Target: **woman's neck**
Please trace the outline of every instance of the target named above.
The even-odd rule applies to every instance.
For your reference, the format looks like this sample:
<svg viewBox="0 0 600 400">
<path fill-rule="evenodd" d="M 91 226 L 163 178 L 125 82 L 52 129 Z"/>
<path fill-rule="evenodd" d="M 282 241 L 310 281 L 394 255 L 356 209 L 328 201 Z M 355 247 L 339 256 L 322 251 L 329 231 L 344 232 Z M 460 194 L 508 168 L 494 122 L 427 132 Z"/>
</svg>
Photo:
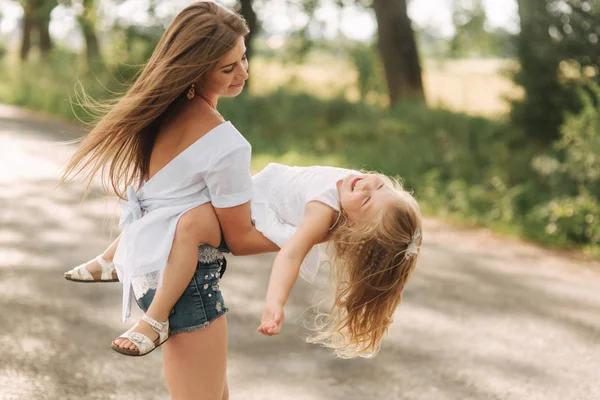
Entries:
<svg viewBox="0 0 600 400">
<path fill-rule="evenodd" d="M 215 109 L 217 108 L 217 104 L 219 99 L 219 96 L 215 94 L 211 93 L 203 93 L 202 95 L 198 96 L 199 99 L 205 102 L 209 105 Z"/>
<path fill-rule="evenodd" d="M 224 120 L 221 114 L 217 111 L 215 107 L 204 98 L 198 95 L 196 99 L 195 97 L 192 101 L 186 101 L 185 111 L 179 115 L 187 119 L 186 115 L 191 118 L 194 118 L 199 116 L 203 116 L 203 118 L 209 115 L 213 114 Z"/>
</svg>

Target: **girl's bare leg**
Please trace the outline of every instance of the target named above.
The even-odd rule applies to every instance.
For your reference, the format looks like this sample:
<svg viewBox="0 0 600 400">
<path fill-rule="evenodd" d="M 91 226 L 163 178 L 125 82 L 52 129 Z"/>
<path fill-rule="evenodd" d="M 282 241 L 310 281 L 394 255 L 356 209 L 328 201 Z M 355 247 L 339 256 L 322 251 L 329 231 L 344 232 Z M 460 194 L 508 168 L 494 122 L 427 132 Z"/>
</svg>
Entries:
<svg viewBox="0 0 600 400">
<path fill-rule="evenodd" d="M 108 261 L 112 261 L 114 258 L 115 253 L 119 242 L 120 236 L 120 234 L 107 249 L 101 255 L 104 260 Z"/>
<path fill-rule="evenodd" d="M 162 281 L 146 314 L 157 321 L 167 321 L 170 312 L 189 284 L 195 272 L 198 259 L 198 245 L 207 244 L 217 248 L 220 241 L 220 230 L 218 221 L 211 205 L 207 204 L 193 209 L 185 213 L 179 220 L 176 230 L 170 255 L 163 273 Z M 158 335 L 147 323 L 140 321 L 130 330 L 142 333 L 152 340 L 156 339 Z M 117 346 L 133 350 L 137 347 L 127 339 L 120 338 L 113 341 Z"/>
<path fill-rule="evenodd" d="M 187 332 L 174 335 L 162 346 L 165 376 L 172 400 L 228 400 L 228 391 L 226 377 L 227 347 L 227 324 L 225 314 L 211 323 L 208 327 L 191 332 Z"/>
</svg>

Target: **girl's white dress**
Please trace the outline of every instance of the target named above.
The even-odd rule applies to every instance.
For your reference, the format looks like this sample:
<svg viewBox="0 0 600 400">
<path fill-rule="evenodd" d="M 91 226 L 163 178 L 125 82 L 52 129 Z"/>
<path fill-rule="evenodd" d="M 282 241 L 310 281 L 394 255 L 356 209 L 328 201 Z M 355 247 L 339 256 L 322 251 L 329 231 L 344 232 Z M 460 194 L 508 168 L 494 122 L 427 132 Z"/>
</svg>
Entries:
<svg viewBox="0 0 600 400">
<path fill-rule="evenodd" d="M 359 173 L 353 170 L 323 166 L 301 167 L 293 167 L 272 163 L 253 177 L 253 193 L 251 205 L 252 215 L 257 230 L 281 248 L 291 237 L 304 218 L 306 205 L 312 201 L 322 202 L 339 213 L 340 209 L 337 183 L 350 175 Z M 313 247 L 305 259 L 301 267 L 300 276 L 309 282 L 313 282 L 318 272 L 319 266 L 319 245 Z"/>
<path fill-rule="evenodd" d="M 127 201 L 122 201 L 123 211 L 119 224 L 123 228 L 114 259 L 115 266 L 120 280 L 123 284 L 123 320 L 129 316 L 130 311 L 132 279 L 164 269 L 171 250 L 177 222 L 185 212 L 211 201 L 213 206 L 219 208 L 234 207 L 248 202 L 252 196 L 252 180 L 249 170 L 251 151 L 251 146 L 230 122 L 224 122 L 207 133 L 177 156 L 150 179 L 136 192 L 132 186 L 127 189 Z"/>
</svg>

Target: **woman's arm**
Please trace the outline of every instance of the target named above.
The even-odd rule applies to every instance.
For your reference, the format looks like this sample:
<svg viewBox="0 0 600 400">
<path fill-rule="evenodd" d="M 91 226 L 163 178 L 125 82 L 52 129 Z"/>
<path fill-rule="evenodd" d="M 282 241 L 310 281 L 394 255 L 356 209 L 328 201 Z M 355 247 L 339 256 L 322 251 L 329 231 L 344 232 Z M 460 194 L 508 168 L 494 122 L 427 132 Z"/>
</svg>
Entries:
<svg viewBox="0 0 600 400">
<path fill-rule="evenodd" d="M 256 229 L 251 220 L 250 213 L 250 201 L 238 206 L 226 208 L 215 208 L 216 213 L 227 245 L 232 254 L 240 256 L 279 251 L 279 247 L 269 240 Z"/>
<path fill-rule="evenodd" d="M 334 220 L 336 212 L 328 206 L 319 202 L 310 202 L 306 208 L 305 217 L 295 233 L 278 254 L 274 262 L 266 296 L 266 303 L 259 332 L 269 336 L 279 333 L 283 320 L 283 308 L 298 277 L 301 265 L 306 256 L 313 246 L 324 241 Z"/>
<path fill-rule="evenodd" d="M 228 144 L 222 154 L 218 155 L 206 176 L 206 181 L 210 196 L 225 239 L 230 250 L 235 255 L 247 255 L 278 251 L 278 247 L 256 230 L 251 221 L 250 200 L 252 196 L 253 188 L 252 176 L 249 169 L 251 153 L 251 147 L 246 141 L 240 141 L 238 134 L 234 134 L 227 140 L 234 141 L 234 145 Z"/>
</svg>

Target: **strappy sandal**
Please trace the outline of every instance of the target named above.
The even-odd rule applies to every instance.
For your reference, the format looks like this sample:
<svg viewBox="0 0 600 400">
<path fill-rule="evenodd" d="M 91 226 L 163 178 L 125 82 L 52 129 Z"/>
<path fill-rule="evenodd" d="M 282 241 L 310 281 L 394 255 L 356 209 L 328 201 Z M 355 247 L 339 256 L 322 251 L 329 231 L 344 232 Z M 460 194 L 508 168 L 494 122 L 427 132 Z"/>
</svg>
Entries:
<svg viewBox="0 0 600 400">
<path fill-rule="evenodd" d="M 98 276 L 98 272 L 90 273 L 85 267 L 86 263 L 80 265 L 64 273 L 64 278 L 71 281 L 88 283 L 95 282 L 118 282 L 119 280 L 117 276 L 116 270 L 113 262 L 107 261 L 100 256 L 93 259 L 98 262 L 101 267 L 100 276 Z"/>
<path fill-rule="evenodd" d="M 118 346 L 113 341 L 111 345 L 112 349 L 121 354 L 129 356 L 142 356 L 148 354 L 167 341 L 170 336 L 169 321 L 160 322 L 153 319 L 144 314 L 142 320 L 152 327 L 153 330 L 159 334 L 158 338 L 154 341 L 153 341 L 145 335 L 138 332 L 127 331 L 116 339 L 123 338 L 128 339 L 138 348 L 133 350 L 129 349 L 125 349 Z"/>
</svg>

